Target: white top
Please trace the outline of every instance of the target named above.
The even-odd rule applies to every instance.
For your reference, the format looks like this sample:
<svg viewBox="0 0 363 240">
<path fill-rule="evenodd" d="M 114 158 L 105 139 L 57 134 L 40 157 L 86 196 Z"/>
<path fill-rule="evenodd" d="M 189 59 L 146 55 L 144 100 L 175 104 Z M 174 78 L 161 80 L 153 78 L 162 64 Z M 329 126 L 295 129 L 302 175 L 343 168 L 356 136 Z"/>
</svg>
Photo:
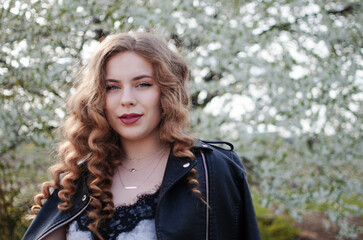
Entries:
<svg viewBox="0 0 363 240">
<path fill-rule="evenodd" d="M 129 232 L 122 232 L 116 236 L 115 240 L 138 240 L 142 239 L 149 240 L 157 240 L 155 229 L 154 219 L 150 220 L 143 220 L 138 223 L 135 227 L 134 229 Z M 92 239 L 93 239 L 93 237 L 90 231 L 81 231 L 79 228 L 77 221 L 73 221 L 70 225 L 67 232 L 67 236 L 66 239 L 69 240 Z"/>
<path fill-rule="evenodd" d="M 115 212 L 112 218 L 101 223 L 98 231 L 105 239 L 114 240 L 137 240 L 141 239 L 146 240 L 156 240 L 155 222 L 154 219 L 158 198 L 159 190 L 154 193 L 141 195 L 133 205 L 123 205 L 115 207 Z M 90 222 L 88 215 L 89 210 L 86 210 L 70 223 L 66 233 L 66 240 L 92 239 L 96 239 L 92 232 L 87 227 Z"/>
</svg>

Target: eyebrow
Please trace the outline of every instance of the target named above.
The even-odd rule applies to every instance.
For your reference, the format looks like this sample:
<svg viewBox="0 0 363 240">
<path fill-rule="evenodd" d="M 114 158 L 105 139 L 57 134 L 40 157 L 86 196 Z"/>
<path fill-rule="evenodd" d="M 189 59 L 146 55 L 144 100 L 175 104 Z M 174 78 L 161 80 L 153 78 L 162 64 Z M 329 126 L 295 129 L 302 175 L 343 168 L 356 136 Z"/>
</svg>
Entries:
<svg viewBox="0 0 363 240">
<path fill-rule="evenodd" d="M 138 76 L 137 76 L 131 79 L 133 81 L 139 80 L 145 78 L 153 78 L 152 76 L 148 75 L 140 75 Z M 113 82 L 120 82 L 119 80 L 113 79 L 107 79 L 104 81 Z"/>
</svg>

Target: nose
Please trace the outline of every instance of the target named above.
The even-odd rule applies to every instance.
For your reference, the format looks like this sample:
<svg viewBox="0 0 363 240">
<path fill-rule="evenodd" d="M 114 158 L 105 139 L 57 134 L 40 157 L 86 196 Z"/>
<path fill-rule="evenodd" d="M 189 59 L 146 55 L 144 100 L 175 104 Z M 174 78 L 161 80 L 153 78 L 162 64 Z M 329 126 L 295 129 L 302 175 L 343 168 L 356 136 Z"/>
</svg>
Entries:
<svg viewBox="0 0 363 240">
<path fill-rule="evenodd" d="M 136 105 L 136 101 L 137 102 L 134 94 L 131 88 L 125 88 L 121 95 L 120 104 L 125 107 L 133 106 Z"/>
</svg>

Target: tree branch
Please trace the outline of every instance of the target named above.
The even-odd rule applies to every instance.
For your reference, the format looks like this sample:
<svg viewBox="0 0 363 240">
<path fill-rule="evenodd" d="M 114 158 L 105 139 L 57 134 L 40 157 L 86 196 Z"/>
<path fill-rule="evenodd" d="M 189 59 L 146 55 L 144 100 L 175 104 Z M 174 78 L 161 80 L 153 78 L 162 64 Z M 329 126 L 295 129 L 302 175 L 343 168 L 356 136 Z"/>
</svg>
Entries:
<svg viewBox="0 0 363 240">
<path fill-rule="evenodd" d="M 191 96 L 192 108 L 203 107 L 204 107 L 215 97 L 219 95 L 217 92 L 212 93 L 208 93 L 206 98 L 200 103 L 198 100 L 198 95 L 199 97 L 200 92 L 196 92 L 198 93 L 195 93 Z"/>
<path fill-rule="evenodd" d="M 354 3 L 356 4 L 352 4 L 348 5 L 342 9 L 340 10 L 331 10 L 327 11 L 328 14 L 339 15 L 345 16 L 351 14 L 352 14 L 360 9 L 361 5 L 358 3 Z"/>
<path fill-rule="evenodd" d="M 272 25 L 266 30 L 262 31 L 259 35 L 262 35 L 266 33 L 275 29 L 282 31 L 287 31 L 291 30 L 291 28 L 292 24 L 296 24 L 299 20 L 304 19 L 308 17 L 315 16 L 317 16 L 317 13 L 312 13 L 314 14 L 307 14 L 301 17 L 295 19 L 295 21 L 291 23 L 281 23 Z M 352 4 L 348 5 L 342 9 L 340 10 L 329 10 L 325 12 L 328 14 L 333 15 L 337 15 L 346 16 L 352 14 L 358 10 L 360 9 L 361 5 L 358 3 L 354 4 Z"/>
</svg>

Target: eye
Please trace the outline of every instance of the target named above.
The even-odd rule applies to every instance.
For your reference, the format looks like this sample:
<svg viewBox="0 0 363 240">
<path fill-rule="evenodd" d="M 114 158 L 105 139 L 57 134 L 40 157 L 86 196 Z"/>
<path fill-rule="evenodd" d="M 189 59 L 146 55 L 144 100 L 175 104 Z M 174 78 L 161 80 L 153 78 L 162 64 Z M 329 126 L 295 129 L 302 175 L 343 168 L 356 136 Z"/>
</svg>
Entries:
<svg viewBox="0 0 363 240">
<path fill-rule="evenodd" d="M 106 86 L 106 91 L 114 90 L 119 89 L 119 86 L 115 85 L 109 85 L 111 86 Z"/>
<path fill-rule="evenodd" d="M 149 87 L 153 85 L 152 84 L 147 82 L 142 82 L 138 84 L 137 83 L 137 87 L 143 87 L 141 88 L 145 87 Z"/>
</svg>

